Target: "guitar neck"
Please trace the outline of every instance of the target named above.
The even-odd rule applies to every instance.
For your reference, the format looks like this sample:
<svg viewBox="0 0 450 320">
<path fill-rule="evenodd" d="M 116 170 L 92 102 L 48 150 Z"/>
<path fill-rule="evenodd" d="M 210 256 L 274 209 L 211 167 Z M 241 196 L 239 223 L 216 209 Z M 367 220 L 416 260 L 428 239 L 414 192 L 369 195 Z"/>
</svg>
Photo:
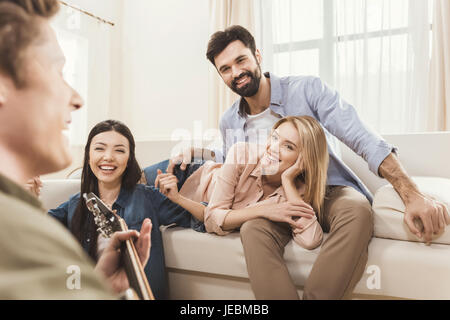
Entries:
<svg viewBox="0 0 450 320">
<path fill-rule="evenodd" d="M 122 261 L 130 286 L 140 299 L 145 300 L 155 300 L 142 265 L 133 242 L 131 239 L 121 244 Z M 87 194 L 83 194 L 88 210 L 94 214 L 94 220 L 98 228 L 97 230 L 106 237 L 110 237 L 114 231 L 127 231 L 128 228 L 124 220 L 106 206 L 93 192 Z"/>
<path fill-rule="evenodd" d="M 132 240 L 128 240 L 122 243 L 122 247 L 121 249 L 122 255 L 122 260 L 127 276 L 130 286 L 137 294 L 141 300 L 155 300 L 147 279 L 147 278 Z M 127 230 L 126 224 L 121 218 L 121 226 L 124 231 Z"/>
</svg>

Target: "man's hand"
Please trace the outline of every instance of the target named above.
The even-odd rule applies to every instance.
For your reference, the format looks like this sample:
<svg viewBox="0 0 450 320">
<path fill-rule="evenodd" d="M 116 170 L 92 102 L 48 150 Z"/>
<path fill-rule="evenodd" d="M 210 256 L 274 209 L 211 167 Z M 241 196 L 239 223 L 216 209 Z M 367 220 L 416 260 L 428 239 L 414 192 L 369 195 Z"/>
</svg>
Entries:
<svg viewBox="0 0 450 320">
<path fill-rule="evenodd" d="M 423 239 L 426 244 L 430 244 L 433 235 L 439 235 L 444 231 L 446 226 L 450 224 L 450 216 L 447 207 L 442 203 L 422 194 L 415 194 L 406 205 L 406 208 L 404 216 L 404 221 L 407 225 L 412 233 L 413 233 L 419 238 Z"/>
<path fill-rule="evenodd" d="M 43 184 L 39 176 L 37 176 L 27 181 L 25 188 L 31 193 L 37 197 L 39 197 Z"/>
<path fill-rule="evenodd" d="M 391 153 L 381 164 L 379 170 L 380 175 L 389 181 L 397 192 L 405 205 L 404 221 L 407 225 L 411 232 L 423 240 L 426 244 L 430 244 L 432 238 L 432 234 L 436 235 L 442 232 L 450 222 L 450 218 L 448 210 L 444 204 L 429 197 L 420 192 L 417 186 L 408 175 L 395 154 Z M 423 230 L 418 230 L 422 228 L 421 223 L 423 226 Z M 415 224 L 419 224 L 419 228 Z"/>
<path fill-rule="evenodd" d="M 170 159 L 168 167 L 166 171 L 168 173 L 172 173 L 173 175 L 175 165 L 180 165 L 180 168 L 182 171 L 186 170 L 187 164 L 188 166 L 191 162 L 193 157 L 194 149 L 192 148 L 187 148 L 183 150 L 182 154 L 180 154 Z"/>
<path fill-rule="evenodd" d="M 129 283 L 125 271 L 121 265 L 120 267 L 120 249 L 122 242 L 134 238 L 138 239 L 134 241 L 136 249 L 143 267 L 147 264 L 150 255 L 151 239 L 150 233 L 151 235 L 152 224 L 150 219 L 145 219 L 142 225 L 140 233 L 135 230 L 131 230 L 124 232 L 118 232 L 114 233 L 99 259 L 95 268 L 98 271 L 104 275 L 113 289 L 117 293 L 121 293 L 129 288 Z"/>
<path fill-rule="evenodd" d="M 179 164 L 182 171 L 186 170 L 187 165 L 192 163 L 193 159 L 205 160 L 211 160 L 215 161 L 215 152 L 207 149 L 197 148 L 192 147 L 184 149 L 182 153 L 170 159 L 168 167 L 166 171 L 168 173 L 174 173 L 174 167 Z"/>
</svg>

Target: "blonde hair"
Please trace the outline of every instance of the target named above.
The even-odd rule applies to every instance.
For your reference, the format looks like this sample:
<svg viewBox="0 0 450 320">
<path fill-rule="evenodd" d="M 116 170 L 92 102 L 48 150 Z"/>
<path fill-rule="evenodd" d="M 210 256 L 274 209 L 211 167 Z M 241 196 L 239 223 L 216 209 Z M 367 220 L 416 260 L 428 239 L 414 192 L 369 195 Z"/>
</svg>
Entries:
<svg viewBox="0 0 450 320">
<path fill-rule="evenodd" d="M 271 130 L 277 129 L 282 124 L 288 122 L 293 124 L 298 131 L 301 143 L 299 156 L 303 156 L 303 164 L 304 172 L 298 177 L 303 177 L 306 189 L 303 200 L 312 206 L 316 213 L 320 222 L 322 222 L 322 211 L 326 190 L 327 176 L 329 157 L 326 137 L 324 131 L 318 121 L 309 116 L 291 116 L 282 119 L 277 122 Z"/>
<path fill-rule="evenodd" d="M 58 0 L 0 0 L 0 73 L 9 77 L 13 80 L 16 87 L 20 89 L 26 87 L 28 76 L 25 69 L 27 58 L 25 54 L 28 48 L 42 36 L 41 18 L 49 19 L 55 15 L 59 9 L 59 4 Z"/>
</svg>

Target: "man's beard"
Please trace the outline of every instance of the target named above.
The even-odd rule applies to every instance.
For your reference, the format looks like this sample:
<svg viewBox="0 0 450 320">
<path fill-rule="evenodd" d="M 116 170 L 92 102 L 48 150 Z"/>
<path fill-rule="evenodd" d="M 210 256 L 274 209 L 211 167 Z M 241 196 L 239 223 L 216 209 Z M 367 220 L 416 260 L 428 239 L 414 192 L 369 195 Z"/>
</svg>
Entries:
<svg viewBox="0 0 450 320">
<path fill-rule="evenodd" d="M 258 91 L 260 86 L 261 74 L 261 70 L 259 64 L 257 68 L 254 72 L 252 72 L 248 71 L 243 73 L 237 78 L 236 78 L 232 81 L 231 86 L 232 91 L 241 96 L 242 97 L 252 97 L 257 94 Z M 250 78 L 250 82 L 248 83 L 244 86 L 240 88 L 237 87 L 237 85 L 238 81 L 247 76 Z"/>
</svg>

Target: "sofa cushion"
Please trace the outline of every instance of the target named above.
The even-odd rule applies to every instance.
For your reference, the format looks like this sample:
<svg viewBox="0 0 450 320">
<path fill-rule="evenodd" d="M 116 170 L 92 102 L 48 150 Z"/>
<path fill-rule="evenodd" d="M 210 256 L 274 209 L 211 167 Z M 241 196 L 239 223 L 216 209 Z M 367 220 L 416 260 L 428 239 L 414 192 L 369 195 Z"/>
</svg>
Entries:
<svg viewBox="0 0 450 320">
<path fill-rule="evenodd" d="M 40 199 L 45 209 L 49 210 L 56 208 L 61 204 L 69 200 L 71 196 L 79 192 L 80 192 L 81 181 L 78 179 L 63 179 L 59 180 L 42 180 L 43 186 L 41 192 Z"/>
<path fill-rule="evenodd" d="M 233 232 L 225 236 L 219 236 L 215 234 L 203 233 L 197 232 L 193 230 L 176 227 L 161 227 L 163 237 L 166 266 L 171 268 L 243 278 L 248 278 L 244 253 L 240 238 L 239 232 Z M 285 248 L 285 252 L 284 256 L 289 270 L 295 284 L 299 286 L 303 286 L 311 270 L 315 260 L 320 250 L 320 247 L 313 250 L 307 250 L 297 245 L 294 241 L 290 241 Z M 328 235 L 324 234 L 324 242 Z"/>
<path fill-rule="evenodd" d="M 373 295 L 419 299 L 450 299 L 450 274 L 446 271 L 450 262 L 450 246 L 434 244 L 429 247 L 417 242 L 394 241 L 380 238 L 373 238 L 369 246 L 369 258 L 367 264 L 367 269 L 355 289 L 356 294 Z M 231 276 L 237 279 L 248 278 L 244 255 L 239 233 L 235 232 L 225 237 L 209 234 L 200 233 L 190 229 L 161 227 L 164 245 L 166 264 L 170 273 L 189 275 L 193 273 L 199 274 L 203 277 L 217 277 L 222 283 Z M 291 240 L 286 247 L 284 257 L 294 283 L 298 286 L 303 286 L 320 251 L 320 247 L 310 251 L 301 248 Z M 54 208 L 68 199 L 72 195 L 79 192 L 80 180 L 51 180 L 43 181 L 43 187 L 41 199 L 47 209 Z M 373 276 L 373 266 L 378 268 L 381 276 L 379 288 L 367 285 Z M 388 216 L 396 215 L 401 217 L 401 212 L 389 209 Z M 189 291 L 191 295 L 196 290 L 200 290 L 198 285 L 185 290 Z M 172 282 L 171 287 L 178 289 L 186 283 L 179 283 L 177 288 Z M 211 297 L 208 291 L 201 298 L 206 299 Z M 227 296 L 223 295 L 221 299 L 231 299 L 236 296 Z M 419 187 L 426 192 L 425 185 L 419 183 Z M 450 194 L 450 190 L 445 191 L 442 185 L 442 193 Z M 211 290 L 210 283 L 206 281 L 208 290 Z M 324 233 L 324 242 L 329 235 Z"/>
<path fill-rule="evenodd" d="M 374 219 L 374 236 L 380 238 L 384 238 L 411 241 L 421 241 L 414 234 L 410 232 L 406 224 L 403 222 L 405 207 L 400 197 L 390 184 L 380 188 L 375 194 L 373 203 Z M 444 203 L 450 210 L 450 179 L 431 177 L 412 177 L 413 180 L 422 192 Z M 433 235 L 432 243 L 450 244 L 450 227 L 447 227 L 443 233 L 439 235 Z"/>
<path fill-rule="evenodd" d="M 426 245 L 418 242 L 396 241 L 388 239 L 372 238 L 368 250 L 369 254 L 366 269 L 355 289 L 355 294 L 361 294 L 363 298 L 376 296 L 393 297 L 400 297 L 412 299 L 450 299 L 450 275 L 447 271 L 450 263 L 450 246 L 439 244 Z M 243 249 L 238 231 L 225 236 L 220 236 L 213 234 L 200 233 L 190 229 L 161 227 L 163 238 L 166 265 L 170 274 L 196 275 L 199 282 L 189 288 L 183 288 L 185 283 L 170 283 L 171 289 L 189 292 L 182 298 L 209 299 L 213 296 L 217 299 L 236 299 L 227 289 L 220 293 L 210 294 L 210 290 L 220 290 L 220 287 L 215 287 L 212 278 L 224 281 L 230 277 L 234 279 L 248 279 L 246 264 Z M 300 287 L 304 286 L 321 248 L 307 250 L 290 241 L 285 248 L 284 258 L 294 284 Z M 324 242 L 329 235 L 324 232 Z M 202 282 L 206 289 L 202 291 Z M 203 279 L 200 284 L 199 278 Z"/>
</svg>

